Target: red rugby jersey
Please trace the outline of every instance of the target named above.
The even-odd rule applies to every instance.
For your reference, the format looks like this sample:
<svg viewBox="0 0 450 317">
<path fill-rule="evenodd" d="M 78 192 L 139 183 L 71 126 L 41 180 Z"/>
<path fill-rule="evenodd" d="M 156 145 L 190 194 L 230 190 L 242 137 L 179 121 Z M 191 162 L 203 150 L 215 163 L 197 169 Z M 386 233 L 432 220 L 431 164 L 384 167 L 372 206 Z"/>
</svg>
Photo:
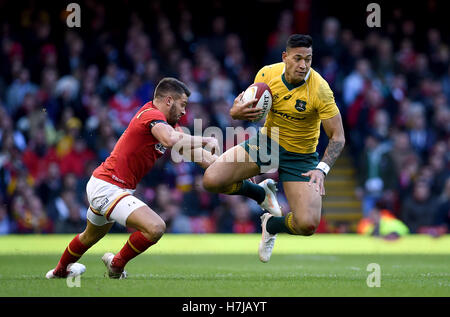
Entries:
<svg viewBox="0 0 450 317">
<path fill-rule="evenodd" d="M 151 133 L 151 125 L 157 122 L 168 122 L 163 113 L 155 107 L 151 101 L 140 108 L 130 122 L 127 128 L 119 139 L 109 157 L 98 167 L 94 170 L 93 175 L 95 177 L 116 185 L 122 188 L 135 189 L 137 185 L 144 176 L 153 166 L 156 160 L 162 156 L 166 149 Z"/>
</svg>

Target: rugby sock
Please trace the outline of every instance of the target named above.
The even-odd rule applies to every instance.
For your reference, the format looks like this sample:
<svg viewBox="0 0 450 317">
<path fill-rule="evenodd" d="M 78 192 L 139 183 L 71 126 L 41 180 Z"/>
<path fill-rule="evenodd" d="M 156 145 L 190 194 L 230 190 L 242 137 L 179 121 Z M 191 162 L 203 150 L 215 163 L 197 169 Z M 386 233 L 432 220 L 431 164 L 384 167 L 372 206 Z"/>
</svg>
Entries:
<svg viewBox="0 0 450 317">
<path fill-rule="evenodd" d="M 120 252 L 116 254 L 111 263 L 111 267 L 121 269 L 123 269 L 127 262 L 138 255 L 146 250 L 152 245 L 156 243 L 149 240 L 139 231 L 135 231 L 137 232 L 132 233 L 129 238 L 127 242 L 120 251 Z"/>
<path fill-rule="evenodd" d="M 228 191 L 223 194 L 236 195 L 241 195 L 253 199 L 259 204 L 260 204 L 264 201 L 266 194 L 264 188 L 254 183 L 247 180 L 243 181 L 232 185 Z"/>
<path fill-rule="evenodd" d="M 268 220 L 266 225 L 266 229 L 270 234 L 285 233 L 291 234 L 293 235 L 297 235 L 297 234 L 293 227 L 292 220 L 292 212 L 289 212 L 286 216 L 278 217 L 272 217 Z"/>
<path fill-rule="evenodd" d="M 67 276 L 67 266 L 71 263 L 78 262 L 79 258 L 90 248 L 81 243 L 79 238 L 80 234 L 78 234 L 69 244 L 61 257 L 57 266 L 54 271 L 54 275 L 63 277 Z"/>
</svg>

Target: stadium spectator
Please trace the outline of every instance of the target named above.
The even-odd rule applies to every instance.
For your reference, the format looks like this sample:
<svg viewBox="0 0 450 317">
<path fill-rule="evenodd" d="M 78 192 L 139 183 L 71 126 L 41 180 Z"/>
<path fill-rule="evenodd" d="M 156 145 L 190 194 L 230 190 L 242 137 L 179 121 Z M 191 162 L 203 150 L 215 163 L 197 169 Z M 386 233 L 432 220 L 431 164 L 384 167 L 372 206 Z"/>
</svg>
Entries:
<svg viewBox="0 0 450 317">
<path fill-rule="evenodd" d="M 409 114 L 409 120 L 407 127 L 410 140 L 412 146 L 421 159 L 424 160 L 427 156 L 430 149 L 435 140 L 433 132 L 427 127 L 426 116 L 424 108 L 418 103 L 411 106 Z"/>
<path fill-rule="evenodd" d="M 249 205 L 243 198 L 239 197 L 239 201 L 233 205 L 233 214 L 234 218 L 233 225 L 233 230 L 232 228 L 233 233 L 237 233 L 241 234 L 246 233 L 256 233 L 256 228 L 255 221 L 251 218 L 252 214 Z"/>
<path fill-rule="evenodd" d="M 450 177 L 448 177 L 445 183 L 445 186 L 441 196 L 439 198 L 439 206 L 437 210 L 436 218 L 434 224 L 436 226 L 439 228 L 443 228 L 444 233 L 445 232 L 450 232 Z"/>
<path fill-rule="evenodd" d="M 48 209 L 48 214 L 55 223 L 59 221 L 64 221 L 69 218 L 70 213 L 72 209 L 74 210 L 78 210 L 78 213 L 84 213 L 85 209 L 81 210 L 81 206 L 77 200 L 77 196 L 75 191 L 71 189 L 64 189 L 58 197 L 54 199 L 52 203 Z"/>
<path fill-rule="evenodd" d="M 322 58 L 326 56 L 332 56 L 336 60 L 341 60 L 343 48 L 340 39 L 340 34 L 341 28 L 340 23 L 338 19 L 334 17 L 327 17 L 324 21 L 322 27 L 322 32 L 321 36 L 317 38 L 317 41 L 315 41 L 315 49 L 314 58 L 317 58 L 317 62 L 321 62 Z"/>
<path fill-rule="evenodd" d="M 22 155 L 22 160 L 28 171 L 35 181 L 38 183 L 44 178 L 46 173 L 48 169 L 49 164 L 53 162 L 59 162 L 57 154 L 54 148 L 50 147 L 46 140 L 45 131 L 43 130 L 37 130 L 36 133 L 30 136 L 31 138 L 26 149 L 25 150 Z"/>
<path fill-rule="evenodd" d="M 206 216 L 210 215 L 210 211 L 218 204 L 218 199 L 216 195 L 211 195 L 203 188 L 202 181 L 202 175 L 195 175 L 194 183 L 191 190 L 183 193 L 183 201 L 182 205 L 184 206 L 183 210 L 183 214 L 190 217 L 195 216 Z"/>
<path fill-rule="evenodd" d="M 88 148 L 85 140 L 81 138 L 76 138 L 72 147 L 69 153 L 61 157 L 60 170 L 63 176 L 69 173 L 73 173 L 78 178 L 82 178 L 84 174 L 84 169 L 87 163 L 95 159 L 95 155 L 93 151 Z"/>
<path fill-rule="evenodd" d="M 216 225 L 216 231 L 220 233 L 233 233 L 233 226 L 234 218 L 232 212 L 233 207 L 239 200 L 239 196 L 227 196 L 223 197 L 223 195 L 219 195 L 220 198 L 222 198 L 220 204 L 214 208 L 213 215 Z"/>
<path fill-rule="evenodd" d="M 289 9 L 282 11 L 278 20 L 277 26 L 275 30 L 270 33 L 267 38 L 267 51 L 266 56 L 264 62 L 266 64 L 271 64 L 279 62 L 281 53 L 285 48 L 285 44 L 289 36 L 294 33 L 293 28 L 294 27 L 293 23 L 294 21 L 292 13 Z"/>
<path fill-rule="evenodd" d="M 58 197 L 55 201 L 54 209 L 55 207 L 58 214 L 55 220 L 54 225 L 54 233 L 71 233 L 81 231 L 84 229 L 86 221 L 85 214 L 85 209 L 81 207 L 81 206 L 76 199 L 76 194 L 72 191 L 64 191 L 59 198 Z"/>
<path fill-rule="evenodd" d="M 412 233 L 418 233 L 421 228 L 433 225 L 436 217 L 437 207 L 437 202 L 431 195 L 431 190 L 429 185 L 423 181 L 417 181 L 414 185 L 412 194 L 405 199 L 402 210 L 402 219 L 409 228 Z"/>
<path fill-rule="evenodd" d="M 46 213 L 39 198 L 32 193 L 32 189 L 28 186 L 23 194 L 16 195 L 13 199 L 11 204 L 12 210 L 12 214 L 15 220 L 16 225 L 15 232 L 20 233 L 53 233 L 53 223 Z"/>
<path fill-rule="evenodd" d="M 365 59 L 359 59 L 356 63 L 355 69 L 344 79 L 343 84 L 344 96 L 343 100 L 348 107 L 352 104 L 364 89 L 369 81 L 370 81 L 371 75 L 370 63 Z"/>
<path fill-rule="evenodd" d="M 21 106 L 25 97 L 27 93 L 35 94 L 38 90 L 38 86 L 30 81 L 30 74 L 28 69 L 22 68 L 19 73 L 17 78 L 9 87 L 7 91 L 6 104 L 9 114 L 14 116 L 19 107 Z"/>
<path fill-rule="evenodd" d="M 357 195 L 362 198 L 363 206 L 363 216 L 368 216 L 368 213 L 375 207 L 375 203 L 382 197 L 384 192 L 395 189 L 397 180 L 396 177 L 397 172 L 391 156 L 387 154 L 389 149 L 387 143 L 382 143 L 379 135 L 375 134 L 371 134 L 366 137 L 365 142 L 365 148 L 359 160 L 360 165 L 358 166 L 359 182 L 359 186 L 357 189 Z"/>
<path fill-rule="evenodd" d="M 48 170 L 39 185 L 37 185 L 35 191 L 42 201 L 47 210 L 52 202 L 59 196 L 62 190 L 63 181 L 61 175 L 59 165 L 55 162 L 51 162 L 48 166 Z"/>
<path fill-rule="evenodd" d="M 11 222 L 10 218 L 7 211 L 6 204 L 3 203 L 1 199 L 0 200 L 0 235 L 4 235 L 7 234 L 12 233 Z"/>
<path fill-rule="evenodd" d="M 110 117 L 114 118 L 118 121 L 114 121 L 115 125 L 114 126 L 117 133 L 122 133 L 131 119 L 134 115 L 141 104 L 140 100 L 135 96 L 136 88 L 133 83 L 128 83 L 117 93 L 111 98 L 109 102 L 110 112 Z"/>
<path fill-rule="evenodd" d="M 191 226 L 191 222 L 189 218 L 181 212 L 180 206 L 174 203 L 169 203 L 162 208 L 159 214 L 166 224 L 166 232 L 173 233 L 192 233 Z"/>
</svg>

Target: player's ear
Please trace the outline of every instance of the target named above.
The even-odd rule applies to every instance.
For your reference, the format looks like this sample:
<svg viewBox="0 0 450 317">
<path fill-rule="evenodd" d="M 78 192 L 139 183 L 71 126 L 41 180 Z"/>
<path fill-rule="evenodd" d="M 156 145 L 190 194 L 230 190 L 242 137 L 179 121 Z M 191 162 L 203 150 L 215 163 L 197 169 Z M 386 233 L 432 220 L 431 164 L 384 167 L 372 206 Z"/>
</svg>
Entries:
<svg viewBox="0 0 450 317">
<path fill-rule="evenodd" d="M 171 107 L 174 101 L 173 97 L 169 95 L 167 97 L 166 95 L 165 102 L 169 107 Z"/>
<path fill-rule="evenodd" d="M 282 54 L 282 58 L 283 62 L 284 62 L 287 56 L 287 52 L 285 51 L 283 51 Z"/>
</svg>

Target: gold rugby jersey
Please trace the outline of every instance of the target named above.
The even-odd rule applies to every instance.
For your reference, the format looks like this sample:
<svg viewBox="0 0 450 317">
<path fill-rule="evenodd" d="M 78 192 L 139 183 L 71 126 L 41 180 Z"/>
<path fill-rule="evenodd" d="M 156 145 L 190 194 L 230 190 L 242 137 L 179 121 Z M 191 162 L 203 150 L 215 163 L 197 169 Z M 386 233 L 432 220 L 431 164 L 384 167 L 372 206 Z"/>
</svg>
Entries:
<svg viewBox="0 0 450 317">
<path fill-rule="evenodd" d="M 332 118 L 340 112 L 335 102 L 333 93 L 328 84 L 312 67 L 303 81 L 297 85 L 288 84 L 284 76 L 285 64 L 282 62 L 275 64 L 264 66 L 257 74 L 254 82 L 265 82 L 270 88 L 272 93 L 273 101 L 272 107 L 268 114 L 263 128 L 261 128 L 261 133 L 267 134 L 279 142 L 287 151 L 306 154 L 315 152 L 317 146 L 320 133 L 320 128 L 321 120 Z M 274 130 L 269 129 L 272 127 L 279 127 L 279 132 L 278 139 Z"/>
</svg>

